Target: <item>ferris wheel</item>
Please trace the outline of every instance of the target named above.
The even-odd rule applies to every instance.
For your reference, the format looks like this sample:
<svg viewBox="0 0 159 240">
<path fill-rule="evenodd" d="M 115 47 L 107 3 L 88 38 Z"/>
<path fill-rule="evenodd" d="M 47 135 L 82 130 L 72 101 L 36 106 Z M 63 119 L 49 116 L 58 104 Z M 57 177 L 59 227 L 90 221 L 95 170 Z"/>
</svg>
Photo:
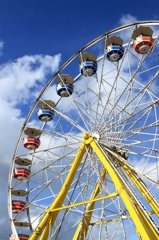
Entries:
<svg viewBox="0 0 159 240">
<path fill-rule="evenodd" d="M 110 31 L 97 38 L 82 48 L 67 61 L 56 73 L 46 85 L 40 94 L 29 113 L 22 128 L 15 151 L 9 177 L 8 206 L 12 232 L 10 239 L 22 240 L 67 239 L 79 240 L 116 239 L 140 239 L 159 240 L 159 106 L 159 21 L 144 21 L 123 26 Z"/>
</svg>

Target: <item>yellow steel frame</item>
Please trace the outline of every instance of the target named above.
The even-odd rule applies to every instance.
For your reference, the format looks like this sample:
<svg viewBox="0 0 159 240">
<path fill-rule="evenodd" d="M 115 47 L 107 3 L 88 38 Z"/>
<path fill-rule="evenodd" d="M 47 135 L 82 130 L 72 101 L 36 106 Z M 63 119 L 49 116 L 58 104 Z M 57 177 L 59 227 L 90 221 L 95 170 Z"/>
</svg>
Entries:
<svg viewBox="0 0 159 240">
<path fill-rule="evenodd" d="M 59 208 L 55 208 L 50 210 L 46 210 L 46 212 L 55 212 L 61 210 L 68 209 L 68 208 L 70 209 L 74 207 L 77 207 L 78 206 L 87 204 L 99 201 L 106 199 L 115 197 L 119 195 L 117 192 L 114 192 L 108 195 L 97 198 L 92 199 L 76 203 L 68 205 L 63 206 Z M 155 212 L 150 213 L 152 214 Z"/>
<path fill-rule="evenodd" d="M 120 195 L 136 227 L 136 231 L 142 240 L 159 240 L 159 236 L 151 222 L 147 217 L 145 213 L 138 205 L 136 200 L 120 177 L 111 165 L 106 157 L 95 141 L 92 137 L 85 133 L 83 136 L 84 140 L 79 148 L 78 152 L 74 160 L 70 170 L 63 185 L 55 199 L 46 211 L 44 216 L 32 234 L 29 239 L 32 240 L 44 240 L 48 239 L 50 229 L 53 225 L 58 215 L 59 211 L 64 209 L 73 207 L 82 204 L 87 204 L 84 220 L 80 222 L 78 226 L 74 235 L 73 240 L 77 240 L 79 239 L 84 240 L 88 230 L 88 226 L 90 225 L 91 218 L 94 207 L 95 202 L 104 199 L 115 196 Z M 99 193 L 100 189 L 100 180 L 96 185 L 91 197 L 90 200 L 83 202 L 78 203 L 67 206 L 62 206 L 64 200 L 79 166 L 82 159 L 88 147 L 92 148 L 104 166 L 103 170 L 100 175 L 102 181 L 105 177 L 107 171 L 111 177 L 115 185 L 118 192 L 105 196 L 101 198 L 96 198 Z M 155 200 L 153 200 L 151 195 L 144 186 L 140 182 L 135 175 L 127 165 L 122 162 L 119 157 L 119 161 L 122 167 L 133 182 L 140 191 L 152 208 L 154 213 L 159 214 L 159 208 Z"/>
<path fill-rule="evenodd" d="M 128 165 L 123 164 L 123 162 L 120 162 L 121 165 L 127 174 L 134 184 L 138 189 L 147 202 L 153 210 L 153 211 L 159 218 L 159 206 L 157 201 L 155 201 L 155 200 L 151 194 L 146 187 L 146 186 L 143 185 L 137 177 L 132 171 Z"/>
<path fill-rule="evenodd" d="M 47 210 L 44 216 L 32 234 L 29 239 L 32 240 L 37 240 L 41 234 L 40 239 L 40 240 L 44 240 L 48 239 L 50 227 L 53 226 L 59 212 L 59 210 L 55 211 L 56 212 L 51 212 L 51 210 L 61 207 L 74 177 L 77 171 L 79 165 L 86 150 L 86 145 L 84 141 L 83 141 L 74 160 L 74 161 L 70 170 L 63 185 L 54 201 L 52 203 Z"/>
<path fill-rule="evenodd" d="M 89 227 L 90 223 L 94 207 L 95 201 L 92 201 L 92 202 L 88 204 L 84 215 L 85 215 L 84 220 L 80 222 L 74 235 L 73 240 L 84 240 L 86 235 L 87 235 L 88 225 Z M 92 200 L 96 199 L 96 198 L 100 191 L 100 185 L 101 185 L 100 181 L 104 180 L 106 173 L 106 169 L 104 168 L 101 173 L 100 175 L 100 179 L 98 183 L 97 183 L 95 188 L 90 199 Z"/>
</svg>

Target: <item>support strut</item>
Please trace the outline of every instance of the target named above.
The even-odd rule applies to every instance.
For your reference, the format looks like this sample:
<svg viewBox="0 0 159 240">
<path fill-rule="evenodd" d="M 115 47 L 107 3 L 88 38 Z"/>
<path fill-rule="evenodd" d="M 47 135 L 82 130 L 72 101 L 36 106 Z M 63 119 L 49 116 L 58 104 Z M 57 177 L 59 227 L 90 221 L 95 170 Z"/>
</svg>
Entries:
<svg viewBox="0 0 159 240">
<path fill-rule="evenodd" d="M 82 142 L 81 146 L 80 146 L 77 154 L 74 160 L 70 170 L 62 187 L 57 196 L 50 206 L 46 211 L 45 215 L 44 216 L 32 234 L 29 239 L 30 240 L 37 240 L 41 234 L 40 240 L 47 240 L 47 239 L 49 235 L 49 230 L 52 225 L 53 227 L 53 225 L 56 220 L 59 210 L 58 210 L 54 212 L 50 211 L 56 208 L 60 208 L 61 207 L 72 182 L 75 175 L 79 166 L 83 156 L 86 150 L 86 146 L 85 142 Z"/>
<path fill-rule="evenodd" d="M 92 148 L 96 154 L 103 165 L 103 169 L 100 175 L 101 179 L 104 179 L 107 171 L 112 179 L 117 190 L 117 192 L 121 197 L 136 227 L 136 231 L 142 240 L 159 240 L 159 235 L 153 224 L 147 216 L 145 212 L 141 207 L 137 199 L 131 190 L 111 163 L 110 159 L 104 153 L 101 148 L 95 141 L 92 137 L 85 133 L 83 136 L 84 140 L 79 148 L 78 152 L 74 160 L 69 172 L 63 185 L 55 199 L 46 211 L 44 216 L 32 234 L 29 239 L 32 240 L 44 240 L 48 239 L 50 229 L 55 222 L 58 215 L 59 211 L 63 208 L 62 205 L 67 194 L 69 190 L 70 186 L 77 171 L 83 156 L 88 146 Z M 100 189 L 100 182 L 97 182 L 95 188 L 89 201 L 85 201 L 85 205 L 87 202 L 87 205 L 84 217 L 84 221 L 81 221 L 78 226 L 74 235 L 73 240 L 84 240 L 87 234 L 88 228 L 90 224 L 95 202 L 100 199 L 96 198 L 99 193 Z M 136 183 L 137 188 L 141 191 L 142 194 L 146 196 L 145 199 L 149 202 L 156 214 L 158 214 L 158 206 L 152 199 L 151 194 L 147 193 L 145 188 L 140 183 L 137 178 L 130 169 L 123 165 L 123 168 L 132 181 Z M 69 206 L 66 207 L 69 208 Z"/>
<path fill-rule="evenodd" d="M 133 221 L 136 227 L 136 230 L 138 234 L 141 238 L 143 240 L 159 240 L 159 235 L 158 233 L 151 222 L 150 222 L 145 213 L 140 207 L 137 201 L 131 192 L 115 170 L 112 166 L 110 162 L 106 157 L 104 153 L 96 143 L 93 138 L 88 135 L 89 136 L 85 136 L 86 140 L 85 143 L 90 145 L 102 163 L 105 168 L 106 168 L 112 179 L 127 209 L 130 214 Z"/>
<path fill-rule="evenodd" d="M 89 227 L 92 215 L 95 203 L 94 201 L 90 203 L 89 203 L 86 208 L 86 210 L 84 214 L 84 219 L 79 224 L 72 240 L 84 240 L 87 234 L 88 228 Z M 91 196 L 90 200 L 94 200 L 97 196 L 99 194 L 101 185 L 101 181 L 104 180 L 106 173 L 106 169 L 104 168 L 101 173 L 100 176 L 100 178 L 97 184 L 96 185 L 94 190 Z"/>
</svg>

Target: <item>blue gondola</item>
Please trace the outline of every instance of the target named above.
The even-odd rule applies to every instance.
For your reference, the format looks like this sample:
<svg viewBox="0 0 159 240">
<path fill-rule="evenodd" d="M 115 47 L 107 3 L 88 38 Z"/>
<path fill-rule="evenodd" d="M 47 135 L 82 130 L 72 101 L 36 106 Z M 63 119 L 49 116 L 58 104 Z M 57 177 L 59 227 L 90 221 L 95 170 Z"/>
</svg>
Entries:
<svg viewBox="0 0 159 240">
<path fill-rule="evenodd" d="M 124 48 L 118 45 L 109 45 L 106 50 L 106 57 L 109 61 L 114 62 L 119 61 L 123 56 L 124 52 Z"/>
<path fill-rule="evenodd" d="M 80 66 L 80 71 L 82 75 L 87 76 L 91 76 L 95 74 L 97 70 L 97 63 L 93 61 L 85 61 L 81 63 Z"/>
<path fill-rule="evenodd" d="M 41 121 L 46 122 L 51 121 L 53 119 L 54 115 L 54 111 L 53 111 L 49 109 L 39 109 L 38 113 L 38 117 Z"/>
<path fill-rule="evenodd" d="M 57 94 L 62 97 L 67 97 L 71 95 L 72 95 L 73 91 L 74 87 L 73 89 L 73 84 L 64 83 L 66 84 L 62 83 L 59 83 L 56 88 Z"/>
</svg>

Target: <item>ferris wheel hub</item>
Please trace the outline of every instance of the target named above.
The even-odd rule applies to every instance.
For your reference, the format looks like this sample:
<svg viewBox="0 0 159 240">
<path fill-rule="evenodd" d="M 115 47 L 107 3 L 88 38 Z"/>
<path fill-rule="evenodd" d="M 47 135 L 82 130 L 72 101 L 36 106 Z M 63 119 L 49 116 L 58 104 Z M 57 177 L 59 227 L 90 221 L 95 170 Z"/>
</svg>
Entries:
<svg viewBox="0 0 159 240">
<path fill-rule="evenodd" d="M 95 140 L 99 141 L 100 135 L 97 133 L 93 133 L 92 136 Z"/>
</svg>

